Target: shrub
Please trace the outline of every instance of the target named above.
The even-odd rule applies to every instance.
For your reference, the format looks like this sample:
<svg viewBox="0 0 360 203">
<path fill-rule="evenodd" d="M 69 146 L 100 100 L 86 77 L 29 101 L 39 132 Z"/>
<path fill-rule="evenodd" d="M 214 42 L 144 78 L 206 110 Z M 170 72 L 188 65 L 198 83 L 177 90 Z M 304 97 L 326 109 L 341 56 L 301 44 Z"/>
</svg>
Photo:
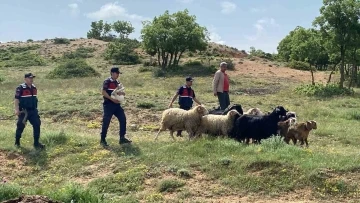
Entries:
<svg viewBox="0 0 360 203">
<path fill-rule="evenodd" d="M 15 198 L 21 195 L 21 188 L 16 185 L 9 184 L 5 183 L 7 184 L 0 184 L 0 201 L 8 200 L 14 198 Z"/>
<path fill-rule="evenodd" d="M 300 61 L 290 61 L 287 65 L 288 67 L 299 70 L 310 70 L 310 65 L 308 63 Z"/>
<path fill-rule="evenodd" d="M 105 51 L 105 58 L 106 60 L 110 60 L 113 64 L 126 65 L 138 64 L 141 63 L 140 60 L 139 55 L 134 51 L 134 47 L 132 47 L 136 45 L 124 43 L 120 41 L 117 41 L 109 43 L 107 48 Z"/>
<path fill-rule="evenodd" d="M 27 42 L 33 42 L 35 40 L 31 39 L 28 39 Z"/>
<path fill-rule="evenodd" d="M 158 66 L 158 65 L 157 61 L 153 60 L 155 61 L 150 62 L 152 61 L 144 61 L 143 66 L 147 67 L 150 66 L 154 66 L 152 67 Z"/>
<path fill-rule="evenodd" d="M 90 53 L 92 53 L 97 49 L 90 47 L 79 47 L 75 52 L 71 52 L 65 53 L 63 54 L 63 58 L 71 59 L 82 58 L 90 58 L 94 56 L 94 55 Z"/>
<path fill-rule="evenodd" d="M 203 65 L 201 61 L 191 61 L 191 60 L 187 62 L 184 64 L 187 66 L 202 66 Z"/>
<path fill-rule="evenodd" d="M 16 67 L 35 66 L 45 66 L 46 64 L 45 60 L 39 55 L 34 53 L 26 52 L 23 53 L 11 55 L 8 55 L 8 60 L 4 61 L 3 64 L 4 67 Z"/>
<path fill-rule="evenodd" d="M 354 94 L 354 90 L 351 89 L 341 88 L 336 84 L 329 84 L 325 85 L 321 84 L 312 85 L 308 84 L 306 85 L 302 85 L 296 88 L 295 89 L 294 91 L 300 94 L 304 94 L 308 96 L 328 97 L 337 96 L 350 95 Z"/>
<path fill-rule="evenodd" d="M 65 79 L 66 78 L 85 77 L 89 77 L 100 76 L 100 72 L 99 74 L 95 69 L 88 65 L 84 59 L 69 59 L 65 61 L 64 61 L 52 71 L 49 73 L 47 77 L 52 79 L 57 78 L 61 78 Z"/>
<path fill-rule="evenodd" d="M 55 38 L 54 40 L 54 44 L 70 44 L 70 40 L 65 38 Z"/>
<path fill-rule="evenodd" d="M 5 79 L 1 74 L 0 76 L 0 83 L 4 82 L 5 80 Z"/>
<path fill-rule="evenodd" d="M 150 109 L 156 106 L 155 105 L 155 104 L 151 102 L 141 102 L 137 104 L 137 107 L 140 108 L 146 109 Z"/>
<path fill-rule="evenodd" d="M 174 179 L 170 179 L 166 180 L 163 180 L 160 184 L 158 190 L 160 192 L 172 192 L 176 190 L 174 189 L 181 187 L 185 185 L 185 183 Z"/>
</svg>

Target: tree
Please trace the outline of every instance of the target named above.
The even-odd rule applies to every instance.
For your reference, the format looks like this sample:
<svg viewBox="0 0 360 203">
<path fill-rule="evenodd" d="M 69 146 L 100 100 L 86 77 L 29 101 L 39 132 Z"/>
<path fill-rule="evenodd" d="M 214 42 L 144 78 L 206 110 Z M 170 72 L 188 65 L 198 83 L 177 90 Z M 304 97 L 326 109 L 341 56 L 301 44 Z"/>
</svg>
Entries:
<svg viewBox="0 0 360 203">
<path fill-rule="evenodd" d="M 360 2 L 357 0 L 323 0 L 323 5 L 320 10 L 320 15 L 313 21 L 313 25 L 319 27 L 324 37 L 331 43 L 335 46 L 340 54 L 341 65 L 340 66 L 340 78 L 339 87 L 343 89 L 343 84 L 345 80 L 344 68 L 345 62 L 345 54 L 349 47 L 354 34 L 353 29 L 355 24 L 358 24 L 360 13 Z"/>
<path fill-rule="evenodd" d="M 109 33 L 111 32 L 111 28 L 112 28 L 111 24 L 110 24 L 106 22 L 104 24 L 103 20 L 98 20 L 100 21 L 95 21 L 91 23 L 91 29 L 87 34 L 87 38 L 92 38 L 96 39 L 101 40 L 108 38 L 111 38 Z"/>
<path fill-rule="evenodd" d="M 112 27 L 115 32 L 118 33 L 120 38 L 127 38 L 129 34 L 133 33 L 135 29 L 130 22 L 124 21 L 117 21 L 113 23 Z"/>
<path fill-rule="evenodd" d="M 143 41 L 143 47 L 146 52 L 152 56 L 157 55 L 159 64 L 163 69 L 172 65 L 178 65 L 180 58 L 185 51 L 195 52 L 196 51 L 206 50 L 208 38 L 207 28 L 200 26 L 196 21 L 196 17 L 193 15 L 189 15 L 187 8 L 183 11 L 179 11 L 170 15 L 168 10 L 164 14 L 154 18 L 152 22 L 148 21 L 143 21 L 143 28 L 141 31 L 141 37 Z"/>
</svg>

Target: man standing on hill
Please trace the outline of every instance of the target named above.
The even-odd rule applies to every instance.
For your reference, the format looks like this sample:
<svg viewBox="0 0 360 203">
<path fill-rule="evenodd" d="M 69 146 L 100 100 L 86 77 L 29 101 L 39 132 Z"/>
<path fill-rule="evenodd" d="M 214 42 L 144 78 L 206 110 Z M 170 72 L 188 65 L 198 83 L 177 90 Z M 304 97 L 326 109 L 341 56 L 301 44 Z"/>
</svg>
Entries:
<svg viewBox="0 0 360 203">
<path fill-rule="evenodd" d="M 21 84 L 16 88 L 15 99 L 14 104 L 15 102 L 15 115 L 18 115 L 17 126 L 15 136 L 15 146 L 20 147 L 20 142 L 21 136 L 25 127 L 27 121 L 28 119 L 33 127 L 33 132 L 34 142 L 33 144 L 36 149 L 42 149 L 46 146 L 39 142 L 40 134 L 40 128 L 41 122 L 40 117 L 38 113 L 37 106 L 38 101 L 37 96 L 37 89 L 33 83 L 33 79 L 36 76 L 31 73 L 26 73 L 24 80 L 25 82 Z"/>
<path fill-rule="evenodd" d="M 195 96 L 195 92 L 194 91 L 191 87 L 192 86 L 193 78 L 189 76 L 184 80 L 186 80 L 186 84 L 179 87 L 176 93 L 173 97 L 168 107 L 172 109 L 172 105 L 176 98 L 179 96 L 179 101 L 178 101 L 180 108 L 185 110 L 189 110 L 192 108 L 193 102 L 194 100 L 198 105 L 202 105 L 201 104 L 197 99 Z M 177 132 L 177 136 L 182 136 L 181 133 L 182 131 L 180 130 L 178 131 Z"/>
<path fill-rule="evenodd" d="M 229 89 L 229 78 L 227 74 L 225 73 L 227 68 L 227 63 L 225 62 L 221 62 L 220 65 L 220 70 L 217 71 L 214 76 L 212 84 L 214 96 L 217 96 L 220 106 L 221 110 L 225 110 L 230 104 L 229 93 L 228 95 Z"/>
<path fill-rule="evenodd" d="M 103 116 L 101 136 L 100 144 L 105 147 L 109 146 L 106 141 L 107 132 L 112 116 L 115 115 L 119 122 L 119 128 L 120 126 L 119 133 L 120 138 L 119 140 L 119 144 L 129 143 L 133 142 L 125 138 L 126 130 L 126 116 L 123 109 L 120 105 L 118 100 L 111 98 L 111 94 L 114 89 L 118 86 L 119 82 L 118 80 L 119 74 L 122 74 L 117 67 L 113 67 L 110 71 L 111 76 L 104 80 L 103 84 L 102 93 L 104 99 L 103 106 L 103 112 L 104 110 Z M 119 95 L 125 95 L 125 93 L 119 93 Z"/>
</svg>

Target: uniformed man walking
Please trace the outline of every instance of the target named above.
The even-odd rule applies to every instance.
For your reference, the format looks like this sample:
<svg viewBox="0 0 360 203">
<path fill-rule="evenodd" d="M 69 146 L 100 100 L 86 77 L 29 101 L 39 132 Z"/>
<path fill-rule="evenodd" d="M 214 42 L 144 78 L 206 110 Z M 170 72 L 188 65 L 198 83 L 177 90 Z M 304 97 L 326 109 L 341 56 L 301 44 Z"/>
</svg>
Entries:
<svg viewBox="0 0 360 203">
<path fill-rule="evenodd" d="M 20 148 L 20 142 L 21 136 L 25 127 L 27 121 L 28 119 L 33 127 L 34 147 L 38 149 L 44 148 L 46 146 L 39 142 L 40 134 L 40 128 L 41 122 L 37 107 L 38 102 L 37 95 L 37 89 L 33 83 L 33 79 L 36 76 L 31 73 L 26 73 L 24 80 L 25 82 L 21 84 L 16 88 L 15 99 L 15 113 L 18 117 L 15 138 L 15 145 Z"/>
<path fill-rule="evenodd" d="M 105 147 L 109 145 L 106 141 L 106 137 L 108 129 L 112 116 L 115 115 L 119 122 L 119 134 L 120 138 L 119 140 L 119 144 L 129 143 L 133 142 L 125 138 L 126 130 L 126 116 L 123 109 L 120 105 L 118 100 L 111 98 L 111 94 L 114 89 L 118 86 L 119 82 L 118 80 L 119 74 L 122 74 L 117 67 L 113 67 L 110 71 L 110 77 L 104 80 L 103 84 L 102 93 L 104 100 L 103 105 L 103 109 L 104 113 L 103 114 L 102 129 L 100 135 L 101 137 L 100 144 Z M 119 93 L 119 95 L 125 95 L 125 93 Z"/>
<path fill-rule="evenodd" d="M 197 100 L 194 90 L 191 87 L 193 82 L 193 78 L 189 76 L 185 78 L 186 82 L 185 85 L 180 86 L 177 91 L 175 95 L 173 97 L 168 107 L 171 108 L 173 103 L 176 99 L 178 96 L 179 98 L 178 102 L 180 107 L 180 108 L 185 110 L 189 110 L 191 109 L 193 105 L 193 101 L 194 101 L 199 105 L 201 105 L 200 101 Z M 178 131 L 177 132 L 177 136 L 182 136 L 181 133 L 182 131 L 180 130 Z"/>
</svg>

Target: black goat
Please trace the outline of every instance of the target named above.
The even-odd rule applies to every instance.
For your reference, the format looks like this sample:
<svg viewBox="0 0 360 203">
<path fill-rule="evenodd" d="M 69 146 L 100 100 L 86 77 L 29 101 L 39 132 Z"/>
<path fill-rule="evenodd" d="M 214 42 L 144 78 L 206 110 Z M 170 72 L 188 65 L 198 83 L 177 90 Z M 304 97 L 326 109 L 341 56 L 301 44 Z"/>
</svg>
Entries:
<svg viewBox="0 0 360 203">
<path fill-rule="evenodd" d="M 241 105 L 239 104 L 232 104 L 234 105 L 229 105 L 225 110 L 217 109 L 209 110 L 209 114 L 220 115 L 226 115 L 229 111 L 234 110 L 238 111 L 241 115 L 243 114 L 243 110 Z"/>
<path fill-rule="evenodd" d="M 244 141 L 245 139 L 247 144 L 249 143 L 249 139 L 251 138 L 259 143 L 261 142 L 261 139 L 266 139 L 273 135 L 277 134 L 278 127 L 277 125 L 283 116 L 286 116 L 287 110 L 282 106 L 278 106 L 269 114 L 260 116 L 250 115 L 243 115 L 238 118 L 235 122 L 233 129 L 230 134 L 230 137 L 234 138 L 239 141 Z"/>
</svg>

